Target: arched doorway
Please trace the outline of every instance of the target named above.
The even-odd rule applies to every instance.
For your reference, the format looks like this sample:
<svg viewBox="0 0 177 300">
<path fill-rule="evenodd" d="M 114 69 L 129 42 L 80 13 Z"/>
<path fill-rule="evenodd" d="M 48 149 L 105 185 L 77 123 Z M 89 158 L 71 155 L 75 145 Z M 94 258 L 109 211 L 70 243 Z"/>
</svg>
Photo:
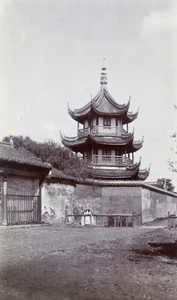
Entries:
<svg viewBox="0 0 177 300">
<path fill-rule="evenodd" d="M 96 225 L 96 217 L 94 216 L 92 216 L 92 211 L 89 209 L 85 209 L 83 212 L 83 216 L 81 218 L 81 224 L 82 226 L 87 225 Z"/>
</svg>

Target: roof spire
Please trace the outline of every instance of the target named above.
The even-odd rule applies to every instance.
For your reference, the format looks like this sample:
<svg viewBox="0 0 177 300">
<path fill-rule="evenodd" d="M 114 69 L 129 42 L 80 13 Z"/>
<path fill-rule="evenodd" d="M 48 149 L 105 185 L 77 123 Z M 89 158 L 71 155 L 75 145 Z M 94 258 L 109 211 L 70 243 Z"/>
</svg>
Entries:
<svg viewBox="0 0 177 300">
<path fill-rule="evenodd" d="M 103 87 L 104 86 L 107 84 L 107 78 L 106 67 L 104 66 L 105 58 L 103 58 L 103 65 L 101 75 L 100 83 Z"/>
</svg>

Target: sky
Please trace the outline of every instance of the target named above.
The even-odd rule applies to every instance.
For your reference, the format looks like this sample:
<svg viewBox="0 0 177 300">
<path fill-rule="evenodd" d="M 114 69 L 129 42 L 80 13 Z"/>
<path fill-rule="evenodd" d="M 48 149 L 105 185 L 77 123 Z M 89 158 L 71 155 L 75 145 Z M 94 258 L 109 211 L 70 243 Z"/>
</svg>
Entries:
<svg viewBox="0 0 177 300">
<path fill-rule="evenodd" d="M 67 136 L 77 136 L 77 123 L 68 115 L 67 102 L 71 108 L 80 108 L 89 102 L 98 92 L 100 88 L 100 76 L 104 57 L 108 80 L 107 89 L 117 102 L 121 104 L 126 103 L 131 95 L 130 111 L 136 112 L 140 107 L 138 117 L 130 126 L 130 131 L 135 127 L 135 140 L 141 140 L 144 135 L 143 148 L 136 153 L 135 158 L 137 163 L 142 156 L 141 168 L 148 168 L 151 163 L 151 171 L 147 181 L 155 181 L 161 177 L 171 178 L 177 190 L 177 174 L 171 172 L 168 167 L 168 158 L 176 159 L 171 149 L 174 145 L 171 136 L 177 128 L 177 113 L 174 109 L 174 104 L 177 104 L 177 2 L 172 0 L 54 0 L 0 0 L 0 106 L 1 110 L 0 125 L 0 140 L 9 135 L 19 135 L 28 136 L 32 139 L 39 142 L 52 139 L 55 143 L 60 143 L 60 131 Z"/>
</svg>

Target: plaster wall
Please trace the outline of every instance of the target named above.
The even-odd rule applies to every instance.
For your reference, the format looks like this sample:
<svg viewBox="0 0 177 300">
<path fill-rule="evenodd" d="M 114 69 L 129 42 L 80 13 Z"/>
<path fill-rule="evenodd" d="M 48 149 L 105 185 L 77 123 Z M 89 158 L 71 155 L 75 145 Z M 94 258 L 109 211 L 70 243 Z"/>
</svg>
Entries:
<svg viewBox="0 0 177 300">
<path fill-rule="evenodd" d="M 173 215 L 174 211 L 177 211 L 177 197 L 163 193 L 152 190 L 146 188 L 142 188 L 142 221 L 143 223 L 151 221 L 158 218 L 164 218 L 168 216 L 169 211 L 171 215 L 172 213 Z"/>
<path fill-rule="evenodd" d="M 140 212 L 141 214 L 141 188 L 139 187 L 102 187 L 102 212 L 105 213 L 109 212 L 112 213 L 116 213 L 114 212 L 121 213 L 131 213 L 135 212 L 139 214 Z"/>
<path fill-rule="evenodd" d="M 68 185 L 56 183 L 49 183 L 51 184 L 44 183 L 42 187 L 41 193 L 42 205 L 41 207 L 42 211 L 42 220 L 51 223 L 63 223 L 65 219 L 65 211 L 66 209 L 68 213 L 73 213 L 73 200 L 74 188 L 72 185 Z"/>
<path fill-rule="evenodd" d="M 130 213 L 135 212 L 139 214 L 141 211 L 141 188 L 137 187 L 104 187 L 79 184 L 75 187 L 71 185 L 64 184 L 54 183 L 47 184 L 45 183 L 42 188 L 42 212 L 44 221 L 55 223 L 63 223 L 65 219 L 65 211 L 66 209 L 68 214 L 82 214 L 85 210 L 90 209 L 93 214 L 112 213 Z M 72 222 L 72 216 L 68 219 Z M 52 215 L 52 211 L 55 213 Z"/>
</svg>

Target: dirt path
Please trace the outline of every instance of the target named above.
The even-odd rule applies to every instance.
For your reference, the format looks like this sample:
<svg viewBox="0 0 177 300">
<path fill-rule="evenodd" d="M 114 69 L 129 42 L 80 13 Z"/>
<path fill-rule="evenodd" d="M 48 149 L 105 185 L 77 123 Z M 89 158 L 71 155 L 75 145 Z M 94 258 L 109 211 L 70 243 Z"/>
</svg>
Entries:
<svg viewBox="0 0 177 300">
<path fill-rule="evenodd" d="M 168 249 L 177 239 L 177 230 L 146 228 L 64 228 L 49 226 L 36 226 L 32 227 L 26 227 L 0 228 L 0 264 L 1 268 L 0 283 L 0 299 L 5 300 L 79 300 L 103 300 L 120 299 L 124 300 L 133 299 L 151 299 L 158 300 L 177 299 L 177 255 L 174 254 L 177 249 L 173 249 L 172 257 L 156 243 L 169 243 Z"/>
</svg>

